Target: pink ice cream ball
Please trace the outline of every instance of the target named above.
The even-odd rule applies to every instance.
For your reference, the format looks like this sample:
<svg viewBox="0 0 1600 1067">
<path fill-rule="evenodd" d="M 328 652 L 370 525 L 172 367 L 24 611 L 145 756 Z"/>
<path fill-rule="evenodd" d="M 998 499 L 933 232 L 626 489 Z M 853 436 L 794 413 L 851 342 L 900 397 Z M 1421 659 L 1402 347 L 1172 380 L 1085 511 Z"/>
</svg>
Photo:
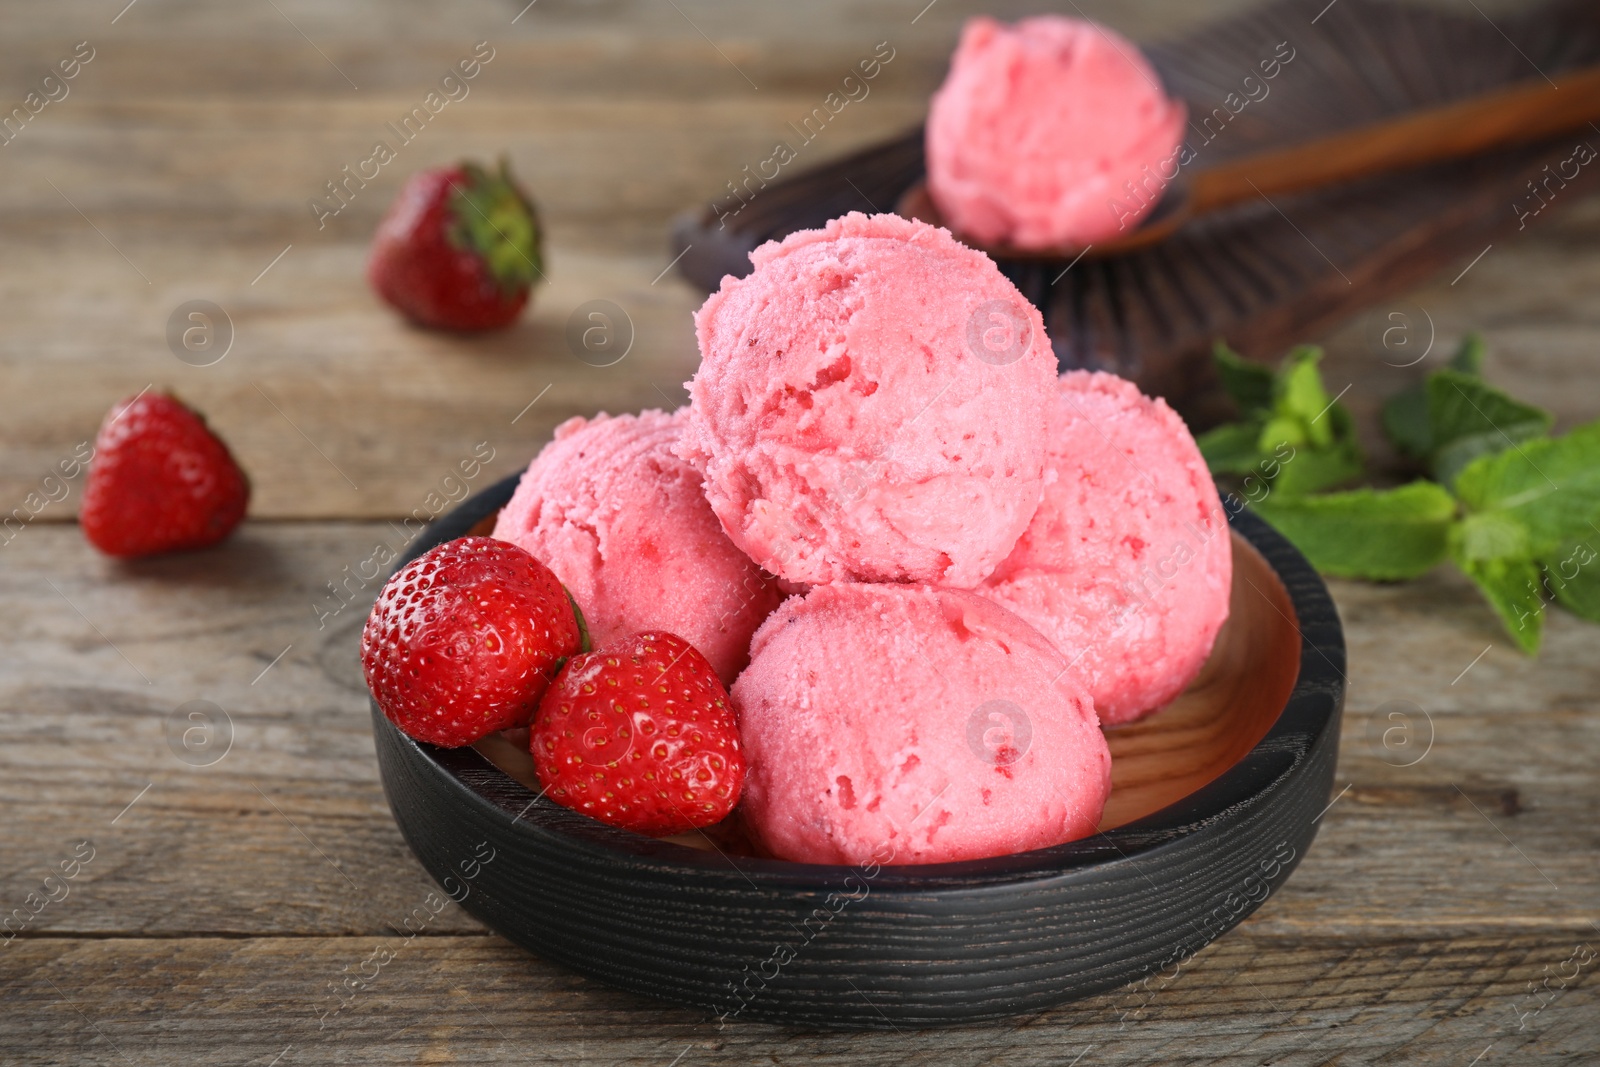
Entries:
<svg viewBox="0 0 1600 1067">
<path fill-rule="evenodd" d="M 731 690 L 748 764 L 742 807 L 753 837 L 772 854 L 792 861 L 834 864 L 924 864 L 999 856 L 1055 845 L 1094 833 L 1110 789 L 1110 755 L 1087 693 L 1052 645 L 1017 616 L 970 592 L 915 585 L 843 584 L 821 586 L 785 602 L 754 635 L 751 662 Z"/>
<path fill-rule="evenodd" d="M 1096 23 L 1045 14 L 1007 26 L 985 16 L 967 21 L 944 83 L 932 98 L 926 130 L 927 188 L 944 221 L 956 232 L 981 243 L 1037 248 L 1083 245 L 1113 237 L 1136 224 L 1156 204 L 1165 185 L 1177 172 L 1178 151 L 1187 119 L 1185 105 L 1166 96 L 1154 71 L 1132 43 Z"/>
<path fill-rule="evenodd" d="M 636 415 L 569 419 L 556 428 L 553 440 L 534 458 L 497 521 L 492 535 L 519 545 L 551 568 L 581 606 L 595 648 L 644 630 L 664 629 L 685 639 L 705 656 L 726 685 L 747 662 L 750 635 L 783 597 L 769 578 L 728 540 L 704 498 L 699 473 L 674 454 L 683 414 L 648 410 Z"/>
<path fill-rule="evenodd" d="M 967 588 L 977 585 L 1010 550 L 1037 507 L 1041 481 L 1045 416 L 1057 365 L 1040 314 L 984 255 L 961 245 L 944 230 L 895 216 L 853 213 L 753 251 L 754 272 L 741 280 L 728 275 L 695 316 L 702 364 L 688 387 L 692 399 L 678 452 L 705 475 L 706 495 L 731 539 L 769 572 L 803 585 L 842 581 L 921 581 Z"/>
<path fill-rule="evenodd" d="M 1186 425 L 1162 400 L 1145 397 L 1133 384 L 1112 374 L 1075 371 L 1062 375 L 1051 413 L 1045 490 L 1040 507 L 1012 552 L 979 591 L 1019 615 L 1051 640 L 1086 683 L 1103 726 L 1128 722 L 1169 703 L 1198 675 L 1229 612 L 1232 564 L 1230 533 L 1215 484 Z"/>
</svg>

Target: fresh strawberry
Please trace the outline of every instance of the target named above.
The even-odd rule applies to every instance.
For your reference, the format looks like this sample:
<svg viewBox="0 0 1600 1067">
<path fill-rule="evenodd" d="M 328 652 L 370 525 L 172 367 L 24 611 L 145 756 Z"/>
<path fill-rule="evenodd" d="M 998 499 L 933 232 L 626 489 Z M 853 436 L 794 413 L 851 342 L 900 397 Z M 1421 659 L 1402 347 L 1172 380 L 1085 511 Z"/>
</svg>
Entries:
<svg viewBox="0 0 1600 1067">
<path fill-rule="evenodd" d="M 89 541 L 108 556 L 131 557 L 207 547 L 225 539 L 244 517 L 250 493 L 249 481 L 225 445 L 198 414 L 168 394 L 144 393 L 114 405 L 99 430 L 84 493 L 80 524 Z"/>
<path fill-rule="evenodd" d="M 680 637 L 661 631 L 646 631 L 591 654 L 573 657 L 546 693 L 535 717 L 529 743 L 538 776 L 550 799 L 606 823 L 649 835 L 670 834 L 715 823 L 726 817 L 738 801 L 745 776 L 745 763 L 729 696 L 703 655 Z"/>
<path fill-rule="evenodd" d="M 582 628 L 573 602 L 555 575 L 540 561 L 516 545 L 490 537 L 467 537 L 440 544 L 403 567 L 382 588 L 362 633 L 362 664 L 368 686 L 384 714 L 410 737 L 444 747 L 466 746 L 495 731 L 526 725 L 562 663 L 582 649 Z"/>
<path fill-rule="evenodd" d="M 368 266 L 368 279 L 381 297 L 413 321 L 427 327 L 467 331 L 501 328 L 516 320 L 528 300 L 532 284 L 542 278 L 541 231 L 533 203 L 514 182 L 504 160 L 496 174 L 472 163 L 417 172 L 405 183 L 376 232 Z"/>
</svg>

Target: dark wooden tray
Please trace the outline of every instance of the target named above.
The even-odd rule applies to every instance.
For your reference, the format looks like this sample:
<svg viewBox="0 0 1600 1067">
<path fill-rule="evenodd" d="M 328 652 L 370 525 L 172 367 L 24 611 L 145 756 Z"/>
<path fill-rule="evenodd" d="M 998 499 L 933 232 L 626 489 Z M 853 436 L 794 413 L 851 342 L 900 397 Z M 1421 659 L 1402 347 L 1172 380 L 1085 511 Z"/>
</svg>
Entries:
<svg viewBox="0 0 1600 1067">
<path fill-rule="evenodd" d="M 1211 381 L 1211 362 L 1203 357 L 1217 337 L 1256 358 L 1271 358 L 1356 311 L 1453 265 L 1459 270 L 1491 243 L 1512 239 L 1519 231 L 1518 206 L 1538 208 L 1528 182 L 1546 178 L 1582 139 L 1600 150 L 1600 129 L 1547 143 L 1291 197 L 1248 203 L 1191 223 L 1161 246 L 1115 258 L 1078 262 L 1002 261 L 1000 267 L 1042 311 L 1062 367 L 1115 370 L 1154 393 L 1177 398 Z M 1189 102 L 1198 167 L 1521 81 L 1560 78 L 1561 72 L 1600 61 L 1600 5 L 1591 0 L 1564 0 L 1493 21 L 1470 6 L 1451 12 L 1366 0 L 1280 0 L 1146 52 L 1171 92 Z M 921 129 L 763 189 L 723 229 L 717 221 L 721 202 L 679 220 L 672 235 L 683 275 L 710 290 L 724 274 L 747 274 L 749 249 L 851 210 L 890 209 L 923 172 Z M 1198 126 L 1285 40 L 1295 51 L 1260 101 L 1248 104 L 1206 143 Z M 1531 228 L 1600 187 L 1600 163 L 1589 163 L 1564 187 L 1553 181 L 1547 207 L 1526 223 Z"/>
</svg>

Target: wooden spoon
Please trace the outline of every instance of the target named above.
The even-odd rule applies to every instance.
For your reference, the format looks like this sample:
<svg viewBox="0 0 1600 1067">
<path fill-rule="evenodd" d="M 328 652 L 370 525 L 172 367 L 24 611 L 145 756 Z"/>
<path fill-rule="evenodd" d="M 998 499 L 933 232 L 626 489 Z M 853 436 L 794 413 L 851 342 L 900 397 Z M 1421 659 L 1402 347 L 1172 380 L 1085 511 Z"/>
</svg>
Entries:
<svg viewBox="0 0 1600 1067">
<path fill-rule="evenodd" d="M 1249 199 L 1303 191 L 1472 155 L 1494 149 L 1537 142 L 1600 120 L 1600 69 L 1600 65 L 1563 74 L 1558 88 L 1543 80 L 1526 82 L 1466 100 L 1419 111 L 1290 146 L 1232 160 L 1171 181 L 1156 208 L 1129 232 L 1088 245 L 1033 248 L 967 242 L 996 258 L 1075 259 L 1091 252 L 1095 258 L 1120 254 L 1162 241 L 1191 219 Z M 895 210 L 901 215 L 938 225 L 944 225 L 923 180 L 904 193 Z"/>
</svg>

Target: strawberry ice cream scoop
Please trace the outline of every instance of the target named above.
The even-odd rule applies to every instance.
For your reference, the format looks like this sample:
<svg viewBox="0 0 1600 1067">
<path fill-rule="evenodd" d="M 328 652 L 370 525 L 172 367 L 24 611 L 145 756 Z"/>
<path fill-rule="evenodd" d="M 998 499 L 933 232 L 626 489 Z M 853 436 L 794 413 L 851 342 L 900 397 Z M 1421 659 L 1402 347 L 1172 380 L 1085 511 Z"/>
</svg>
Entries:
<svg viewBox="0 0 1600 1067">
<path fill-rule="evenodd" d="M 728 276 L 695 316 L 702 362 L 690 386 L 691 402 L 678 452 L 704 473 L 707 497 L 732 541 L 773 574 L 803 585 L 840 581 L 915 581 L 972 588 L 1009 552 L 1037 506 L 1042 472 L 1044 417 L 1057 366 L 1039 313 L 984 255 L 959 244 L 946 231 L 895 216 L 852 214 L 753 251 L 754 272 L 742 279 Z"/>
<path fill-rule="evenodd" d="M 967 21 L 944 83 L 932 98 L 926 130 L 927 183 L 930 196 L 953 231 L 985 244 L 1005 243 L 1026 248 L 1080 246 L 1115 236 L 1136 224 L 1159 200 L 1166 183 L 1176 176 L 1187 109 L 1165 95 L 1158 78 L 1134 44 L 1098 24 L 1045 14 L 1008 26 L 982 16 Z"/>
<path fill-rule="evenodd" d="M 496 522 L 493 536 L 519 545 L 552 569 L 583 609 L 594 647 L 606 646 L 640 631 L 665 630 L 682 637 L 702 653 L 727 685 L 745 663 L 751 634 L 782 597 L 769 578 L 728 540 L 704 498 L 699 474 L 673 453 L 682 417 L 651 410 L 637 415 L 570 419 L 557 427 L 553 439 L 532 462 Z"/>
<path fill-rule="evenodd" d="M 752 835 L 772 854 L 793 861 L 836 864 L 922 864 L 990 857 L 1056 845 L 1094 833 L 1110 788 L 1110 755 L 1087 694 L 1050 643 L 1015 615 L 972 593 L 924 586 L 840 584 L 821 586 L 785 602 L 763 625 L 752 641 L 752 660 L 731 691 L 748 763 L 743 808 Z"/>
<path fill-rule="evenodd" d="M 1062 375 L 1051 415 L 1046 482 L 1042 503 L 1014 550 L 979 591 L 1021 616 L 1053 641 L 1087 685 L 1103 725 L 1128 722 L 1171 701 L 1197 676 L 1228 614 L 1232 569 L 1230 533 L 1215 485 L 1186 425 L 1162 400 L 1145 397 L 1132 383 L 1110 374 L 1075 371 Z"/>
</svg>

